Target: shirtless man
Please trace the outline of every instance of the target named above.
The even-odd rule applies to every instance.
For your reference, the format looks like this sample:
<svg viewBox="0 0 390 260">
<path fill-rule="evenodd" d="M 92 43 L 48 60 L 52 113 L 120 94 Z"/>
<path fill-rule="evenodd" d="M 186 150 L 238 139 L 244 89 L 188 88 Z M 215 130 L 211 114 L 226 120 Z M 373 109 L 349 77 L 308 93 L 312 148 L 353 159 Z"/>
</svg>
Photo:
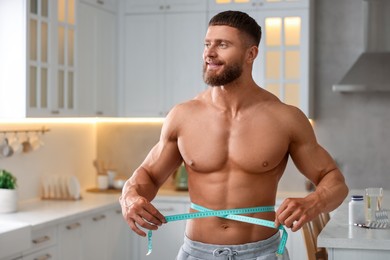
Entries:
<svg viewBox="0 0 390 260">
<path fill-rule="evenodd" d="M 204 59 L 204 81 L 209 85 L 208 89 L 201 93 L 192 100 L 175 106 L 168 115 L 163 125 L 160 140 L 152 149 L 144 161 L 124 186 L 120 200 L 124 217 L 133 231 L 142 236 L 147 235 L 139 227 L 153 231 L 166 222 L 165 218 L 151 203 L 161 186 L 174 171 L 184 162 L 188 175 L 189 194 L 191 202 L 212 210 L 239 208 L 274 205 L 279 180 L 282 176 L 290 155 L 299 170 L 316 185 L 316 190 L 303 198 L 287 198 L 276 212 L 253 213 L 248 216 L 274 221 L 277 228 L 280 224 L 297 232 L 304 224 L 323 212 L 330 212 L 339 206 L 347 195 L 348 190 L 343 177 L 332 158 L 317 142 L 312 128 L 306 116 L 297 108 L 284 104 L 272 94 L 259 87 L 252 78 L 252 68 L 254 60 L 258 54 L 258 48 L 261 36 L 261 29 L 255 21 L 244 13 L 227 10 L 211 19 L 205 39 Z M 215 217 L 189 220 L 186 226 L 185 243 L 181 249 L 177 259 L 214 259 L 227 259 L 217 257 L 212 251 L 220 245 L 233 245 L 229 250 L 230 259 L 275 259 L 275 252 L 281 236 L 277 229 Z M 246 251 L 255 252 L 256 255 L 249 255 Z M 288 259 L 287 252 L 283 259 Z"/>
</svg>

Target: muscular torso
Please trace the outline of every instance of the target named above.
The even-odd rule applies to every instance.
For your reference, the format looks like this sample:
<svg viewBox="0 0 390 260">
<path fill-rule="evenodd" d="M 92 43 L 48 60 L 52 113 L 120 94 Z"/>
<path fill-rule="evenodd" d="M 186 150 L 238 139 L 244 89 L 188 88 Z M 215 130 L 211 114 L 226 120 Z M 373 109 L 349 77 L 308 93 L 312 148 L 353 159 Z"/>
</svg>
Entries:
<svg viewBox="0 0 390 260">
<path fill-rule="evenodd" d="M 251 105 L 234 116 L 228 111 L 224 111 L 202 99 L 196 100 L 188 105 L 192 113 L 182 122 L 178 133 L 177 144 L 189 174 L 189 188 L 191 201 L 207 208 L 214 209 L 223 209 L 274 205 L 278 181 L 281 177 L 285 168 L 288 157 L 289 136 L 279 119 L 271 111 L 281 105 L 277 100 L 258 100 L 254 99 Z M 187 225 L 186 234 L 190 239 L 206 243 L 219 244 L 239 244 L 257 241 L 268 238 L 277 232 L 277 229 L 212 217 L 210 218 L 190 220 Z M 274 221 L 274 212 L 252 214 L 251 216 Z"/>
</svg>

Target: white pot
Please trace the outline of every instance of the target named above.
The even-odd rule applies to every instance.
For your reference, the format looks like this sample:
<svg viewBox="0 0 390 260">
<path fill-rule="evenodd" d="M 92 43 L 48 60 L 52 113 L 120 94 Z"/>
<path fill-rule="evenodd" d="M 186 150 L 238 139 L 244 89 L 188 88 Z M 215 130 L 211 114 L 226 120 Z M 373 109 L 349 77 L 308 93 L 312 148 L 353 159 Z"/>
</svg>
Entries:
<svg viewBox="0 0 390 260">
<path fill-rule="evenodd" d="M 0 213 L 11 213 L 17 211 L 17 202 L 18 198 L 17 194 L 17 190 L 13 189 L 0 189 Z"/>
</svg>

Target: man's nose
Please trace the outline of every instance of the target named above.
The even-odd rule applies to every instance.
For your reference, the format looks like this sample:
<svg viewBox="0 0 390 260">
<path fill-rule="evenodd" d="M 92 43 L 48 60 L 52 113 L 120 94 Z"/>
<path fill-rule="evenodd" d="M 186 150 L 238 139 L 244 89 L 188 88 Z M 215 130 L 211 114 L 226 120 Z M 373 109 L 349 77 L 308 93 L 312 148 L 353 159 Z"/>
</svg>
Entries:
<svg viewBox="0 0 390 260">
<path fill-rule="evenodd" d="M 210 46 L 209 47 L 205 47 L 204 52 L 204 57 L 216 57 L 217 55 L 217 54 L 214 47 Z"/>
</svg>

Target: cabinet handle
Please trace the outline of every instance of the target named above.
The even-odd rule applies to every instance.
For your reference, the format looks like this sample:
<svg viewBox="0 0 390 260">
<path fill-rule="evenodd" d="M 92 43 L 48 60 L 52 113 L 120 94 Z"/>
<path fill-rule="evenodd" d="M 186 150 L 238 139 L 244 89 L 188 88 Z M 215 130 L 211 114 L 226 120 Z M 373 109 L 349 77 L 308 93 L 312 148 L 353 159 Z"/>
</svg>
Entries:
<svg viewBox="0 0 390 260">
<path fill-rule="evenodd" d="M 72 230 L 76 229 L 81 226 L 81 224 L 77 222 L 78 223 L 74 223 L 66 226 L 67 231 L 68 230 Z"/>
<path fill-rule="evenodd" d="M 97 0 L 98 5 L 99 4 L 104 5 L 104 1 L 102 0 Z"/>
<path fill-rule="evenodd" d="M 95 221 L 99 221 L 103 219 L 105 219 L 106 216 L 104 215 L 99 215 L 101 216 L 97 216 L 92 218 L 94 222 Z"/>
<path fill-rule="evenodd" d="M 160 10 L 163 10 L 164 8 L 163 4 L 162 6 L 161 4 L 159 7 Z"/>
<path fill-rule="evenodd" d="M 48 236 L 42 236 L 44 237 L 37 238 L 32 240 L 32 241 L 34 244 L 38 244 L 43 243 L 50 240 L 50 237 Z"/>
<path fill-rule="evenodd" d="M 118 208 L 115 212 L 118 214 L 121 214 L 123 212 L 119 209 Z"/>
<path fill-rule="evenodd" d="M 96 115 L 103 115 L 105 113 L 102 111 L 96 111 Z"/>
<path fill-rule="evenodd" d="M 170 8 L 170 5 L 166 5 L 165 8 L 167 10 L 171 9 Z"/>
<path fill-rule="evenodd" d="M 59 110 L 53 110 L 52 109 L 51 114 L 59 114 L 60 113 Z"/>
<path fill-rule="evenodd" d="M 34 260 L 46 260 L 51 258 L 53 257 L 49 254 L 48 254 L 34 258 Z"/>
<path fill-rule="evenodd" d="M 157 209 L 161 212 L 170 212 L 174 211 L 174 208 L 172 207 L 168 207 L 170 208 L 165 208 Z"/>
</svg>

